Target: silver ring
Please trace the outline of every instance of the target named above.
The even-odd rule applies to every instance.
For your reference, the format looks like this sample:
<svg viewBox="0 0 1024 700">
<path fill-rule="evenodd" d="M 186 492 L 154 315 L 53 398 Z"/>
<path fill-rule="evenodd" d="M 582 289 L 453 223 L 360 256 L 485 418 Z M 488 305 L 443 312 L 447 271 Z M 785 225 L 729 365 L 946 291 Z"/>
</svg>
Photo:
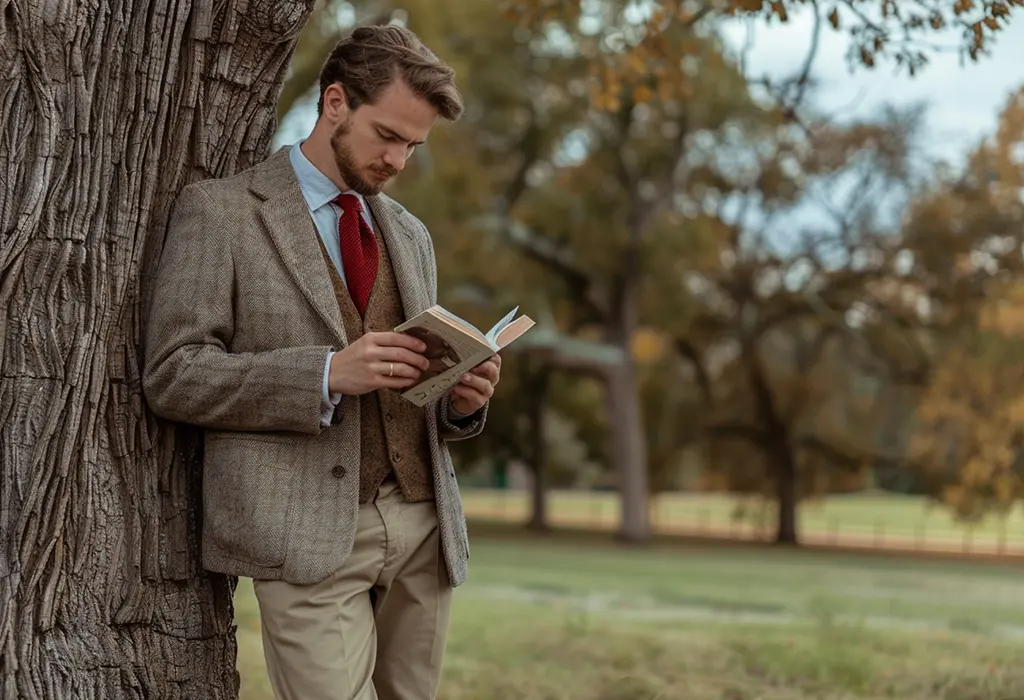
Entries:
<svg viewBox="0 0 1024 700">
<path fill-rule="evenodd" d="M 394 370 L 394 363 L 389 363 L 390 367 L 388 376 L 393 378 Z"/>
</svg>

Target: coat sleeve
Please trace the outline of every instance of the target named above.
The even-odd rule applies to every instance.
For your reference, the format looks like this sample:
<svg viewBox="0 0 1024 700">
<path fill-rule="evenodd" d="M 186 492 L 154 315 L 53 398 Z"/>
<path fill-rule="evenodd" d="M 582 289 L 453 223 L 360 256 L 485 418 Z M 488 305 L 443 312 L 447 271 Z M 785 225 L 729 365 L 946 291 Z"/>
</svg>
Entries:
<svg viewBox="0 0 1024 700">
<path fill-rule="evenodd" d="M 157 416 L 210 429 L 242 431 L 288 431 L 316 434 L 323 429 L 321 420 L 323 372 L 329 347 L 293 347 L 253 353 L 230 352 L 234 329 L 234 275 L 231 227 L 202 184 L 185 187 L 176 203 L 157 270 L 144 338 L 143 392 L 150 407 Z"/>
</svg>

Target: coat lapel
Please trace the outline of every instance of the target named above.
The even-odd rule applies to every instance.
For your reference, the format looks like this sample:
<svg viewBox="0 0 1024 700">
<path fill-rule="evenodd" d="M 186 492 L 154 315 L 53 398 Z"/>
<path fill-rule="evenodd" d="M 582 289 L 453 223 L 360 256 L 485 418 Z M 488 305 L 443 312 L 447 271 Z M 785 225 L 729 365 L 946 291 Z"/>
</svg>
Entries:
<svg viewBox="0 0 1024 700">
<path fill-rule="evenodd" d="M 405 318 L 409 319 L 431 306 L 419 249 L 411 223 L 406 221 L 406 216 L 403 209 L 385 196 L 378 195 L 365 198 L 387 246 L 397 286 L 402 303 Z"/>
<path fill-rule="evenodd" d="M 253 175 L 252 190 L 264 200 L 258 213 L 285 266 L 308 301 L 342 344 L 348 344 L 335 293 L 321 251 L 316 228 L 300 189 L 285 147 L 270 158 Z"/>
</svg>

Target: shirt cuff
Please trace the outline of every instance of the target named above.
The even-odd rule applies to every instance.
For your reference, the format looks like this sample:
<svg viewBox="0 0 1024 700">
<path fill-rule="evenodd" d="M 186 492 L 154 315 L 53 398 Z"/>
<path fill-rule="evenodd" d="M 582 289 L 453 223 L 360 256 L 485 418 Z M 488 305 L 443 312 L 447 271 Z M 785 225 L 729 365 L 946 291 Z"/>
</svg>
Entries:
<svg viewBox="0 0 1024 700">
<path fill-rule="evenodd" d="M 328 352 L 323 376 L 322 389 L 322 407 L 321 424 L 326 427 L 331 425 L 334 412 L 342 397 L 341 393 L 330 393 L 329 388 L 329 379 L 331 360 L 335 352 Z"/>
</svg>

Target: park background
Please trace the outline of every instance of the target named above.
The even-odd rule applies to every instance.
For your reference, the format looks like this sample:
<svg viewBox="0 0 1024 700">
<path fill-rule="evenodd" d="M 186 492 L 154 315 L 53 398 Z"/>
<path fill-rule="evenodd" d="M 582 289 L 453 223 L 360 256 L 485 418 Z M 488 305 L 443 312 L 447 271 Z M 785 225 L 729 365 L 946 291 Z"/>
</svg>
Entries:
<svg viewBox="0 0 1024 700">
<path fill-rule="evenodd" d="M 516 304 L 540 322 L 537 331 L 509 350 L 486 436 L 454 447 L 473 540 L 472 581 L 458 592 L 443 698 L 1024 698 L 1024 673 L 1010 662 L 1024 640 L 1024 587 L 1017 557 L 1024 554 L 1023 470 L 1014 445 L 1020 439 L 1019 302 L 1021 190 L 1024 155 L 1024 25 L 1010 24 L 979 63 L 966 61 L 961 27 L 936 32 L 927 51 L 914 41 L 885 47 L 885 58 L 866 55 L 842 29 L 858 20 L 847 8 L 802 7 L 789 16 L 722 17 L 685 27 L 644 27 L 658 3 L 581 3 L 572 10 L 455 3 L 442 9 L 414 2 L 365 6 L 325 1 L 303 33 L 280 106 L 275 146 L 297 142 L 312 128 L 318 89 L 309 80 L 330 40 L 355 22 L 395 22 L 410 26 L 456 68 L 468 105 L 464 121 L 437 129 L 390 190 L 433 231 L 441 277 L 440 302 L 484 328 Z M 244 582 L 240 591 L 243 698 L 268 698 L 259 652 L 257 612 Z M 628 59 L 596 64 L 593 45 L 617 46 Z"/>
<path fill-rule="evenodd" d="M 440 302 L 485 328 L 516 304 L 539 325 L 508 351 L 485 435 L 452 447 L 471 523 L 470 581 L 457 592 L 441 697 L 446 699 L 997 700 L 1024 698 L 1024 509 L 1024 332 L 1024 74 L 1024 27 L 1020 0 L 453 0 L 256 0 L 222 3 L 156 0 L 77 5 L 29 1 L 0 4 L 0 356 L 0 697 L 103 700 L 234 698 L 249 700 L 269 700 L 252 584 L 202 572 L 198 559 L 201 435 L 153 417 L 141 395 L 139 332 L 172 201 L 186 182 L 231 175 L 304 136 L 315 119 L 316 80 L 324 55 L 356 24 L 395 22 L 411 27 L 456 70 L 468 109 L 457 125 L 438 125 L 388 191 L 430 227 L 438 256 Z"/>
</svg>

